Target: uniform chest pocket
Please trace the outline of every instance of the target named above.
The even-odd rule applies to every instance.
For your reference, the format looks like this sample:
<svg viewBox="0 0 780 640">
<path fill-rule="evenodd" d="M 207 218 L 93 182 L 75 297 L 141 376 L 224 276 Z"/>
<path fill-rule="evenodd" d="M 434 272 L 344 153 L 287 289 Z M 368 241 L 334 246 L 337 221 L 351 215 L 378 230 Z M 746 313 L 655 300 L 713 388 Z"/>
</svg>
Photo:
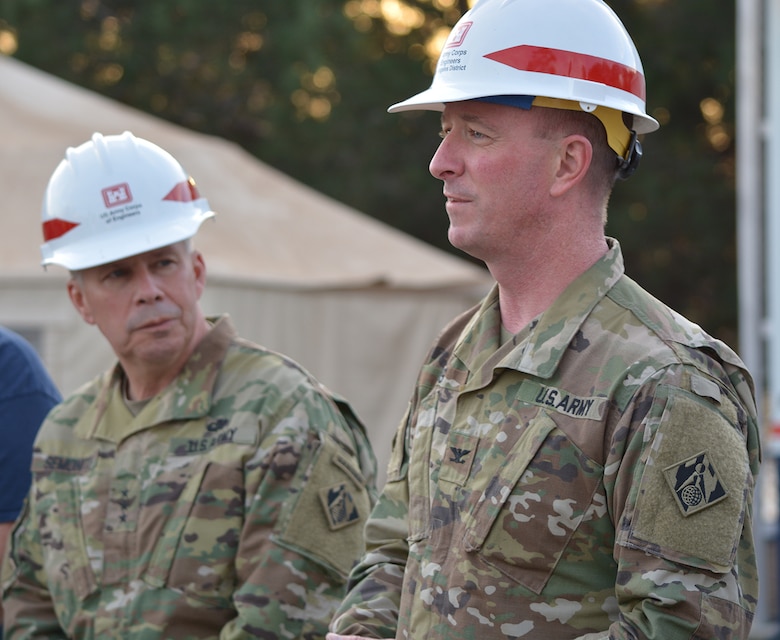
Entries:
<svg viewBox="0 0 780 640">
<path fill-rule="evenodd" d="M 235 562 L 244 514 L 244 482 L 242 469 L 208 460 L 198 460 L 178 470 L 176 481 L 183 485 L 183 490 L 167 505 L 155 502 L 146 506 L 147 512 L 156 511 L 160 506 L 167 515 L 167 520 L 161 532 L 155 535 L 139 535 L 139 539 L 150 541 L 152 557 L 143 579 L 153 586 L 180 589 L 195 599 L 226 607 L 235 586 Z M 156 484 L 165 484 L 161 478 Z"/>
<path fill-rule="evenodd" d="M 575 446 L 547 413 L 543 412 L 533 418 L 504 459 L 494 459 L 479 472 L 487 478 L 486 487 L 468 519 L 464 539 L 465 551 L 477 554 L 482 562 L 537 594 L 541 593 L 576 530 L 593 509 L 594 498 L 603 474 L 603 468 L 589 459 Z"/>
<path fill-rule="evenodd" d="M 97 585 L 88 551 L 86 529 L 89 525 L 83 521 L 95 507 L 94 497 L 83 491 L 79 478 L 93 469 L 96 463 L 95 456 L 76 457 L 64 455 L 34 456 L 32 467 L 35 499 L 31 502 L 31 520 L 38 524 L 46 574 L 53 594 L 62 594 L 63 598 L 53 596 L 54 603 L 67 602 L 72 596 L 81 601 L 96 589 Z M 70 615 L 68 611 L 62 611 L 65 620 Z"/>
</svg>

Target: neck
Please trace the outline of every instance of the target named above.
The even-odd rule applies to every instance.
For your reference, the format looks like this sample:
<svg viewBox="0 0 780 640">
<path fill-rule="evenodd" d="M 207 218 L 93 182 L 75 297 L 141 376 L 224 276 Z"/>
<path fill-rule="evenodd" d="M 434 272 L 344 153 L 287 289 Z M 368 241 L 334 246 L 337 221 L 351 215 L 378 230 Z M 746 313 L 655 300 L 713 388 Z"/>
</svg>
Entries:
<svg viewBox="0 0 780 640">
<path fill-rule="evenodd" d="M 123 365 L 127 380 L 127 395 L 129 400 L 136 401 L 141 401 L 149 399 L 155 396 L 165 389 L 176 377 L 180 370 L 173 372 L 168 366 L 166 371 L 153 371 L 149 369 L 142 372 L 135 369 L 128 369 Z"/>
<path fill-rule="evenodd" d="M 602 257 L 608 249 L 603 233 L 590 238 L 584 237 L 572 238 L 568 246 L 562 238 L 555 238 L 553 242 L 525 245 L 523 255 L 505 263 L 489 263 L 488 267 L 498 284 L 502 324 L 509 332 L 516 333 L 529 324 L 531 320 L 543 312 L 560 296 L 570 283 L 583 273 Z"/>
<path fill-rule="evenodd" d="M 209 332 L 210 326 L 205 318 L 201 318 L 201 322 L 197 324 L 197 329 L 184 349 L 176 356 L 172 357 L 161 354 L 156 358 L 119 358 L 127 380 L 127 392 L 129 400 L 140 401 L 156 396 L 172 383 L 186 365 L 192 354 L 205 335 Z"/>
</svg>

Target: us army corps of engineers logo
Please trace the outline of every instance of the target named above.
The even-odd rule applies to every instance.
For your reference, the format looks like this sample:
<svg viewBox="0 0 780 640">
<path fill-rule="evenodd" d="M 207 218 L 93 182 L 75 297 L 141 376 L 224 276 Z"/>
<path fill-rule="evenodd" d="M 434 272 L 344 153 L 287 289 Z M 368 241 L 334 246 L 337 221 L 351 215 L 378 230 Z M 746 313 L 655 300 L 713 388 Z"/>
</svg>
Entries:
<svg viewBox="0 0 780 640">
<path fill-rule="evenodd" d="M 358 510 L 353 497 L 344 483 L 324 488 L 320 490 L 320 496 L 327 520 L 331 530 L 337 530 L 359 521 L 360 517 Z"/>
<path fill-rule="evenodd" d="M 727 496 L 727 492 L 720 480 L 715 468 L 704 451 L 681 462 L 671 465 L 664 469 L 664 475 L 675 496 L 679 508 L 684 516 L 688 516 L 712 505 L 722 500 Z"/>
</svg>

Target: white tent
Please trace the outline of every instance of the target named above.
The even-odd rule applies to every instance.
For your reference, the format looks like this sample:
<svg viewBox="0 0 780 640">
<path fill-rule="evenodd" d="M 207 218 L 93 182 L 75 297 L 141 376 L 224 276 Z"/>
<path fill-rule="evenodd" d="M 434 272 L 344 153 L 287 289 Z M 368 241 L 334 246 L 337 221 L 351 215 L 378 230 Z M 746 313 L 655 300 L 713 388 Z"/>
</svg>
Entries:
<svg viewBox="0 0 780 640">
<path fill-rule="evenodd" d="M 45 272 L 40 265 L 40 207 L 46 182 L 69 146 L 77 146 L 97 131 L 107 134 L 129 130 L 166 148 L 183 164 L 218 215 L 202 226 L 195 243 L 205 254 L 209 282 L 202 303 L 207 314 L 229 311 L 241 335 L 295 358 L 334 390 L 347 397 L 368 426 L 383 471 L 394 429 L 403 413 L 419 365 L 433 337 L 449 319 L 475 302 L 490 284 L 485 271 L 397 231 L 312 190 L 258 161 L 233 143 L 189 131 L 127 107 L 43 73 L 12 58 L 0 56 L 0 185 L 3 195 L 3 232 L 0 236 L 0 323 L 39 337 L 37 346 L 60 389 L 66 393 L 114 361 L 105 339 L 78 318 L 65 293 L 66 272 L 54 267 Z"/>
</svg>

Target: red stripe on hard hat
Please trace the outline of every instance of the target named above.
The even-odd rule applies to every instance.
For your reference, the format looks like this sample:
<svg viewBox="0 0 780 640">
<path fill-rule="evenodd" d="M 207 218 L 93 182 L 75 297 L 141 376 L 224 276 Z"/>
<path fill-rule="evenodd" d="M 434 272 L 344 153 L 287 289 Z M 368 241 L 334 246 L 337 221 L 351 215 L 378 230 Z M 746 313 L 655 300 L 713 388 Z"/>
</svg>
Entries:
<svg viewBox="0 0 780 640">
<path fill-rule="evenodd" d="M 633 68 L 614 61 L 569 51 L 529 45 L 520 45 L 485 55 L 485 57 L 519 70 L 542 73 L 596 82 L 630 93 L 645 101 L 645 84 L 643 75 Z"/>
<path fill-rule="evenodd" d="M 43 237 L 46 242 L 59 238 L 80 224 L 61 219 L 53 219 L 43 222 Z"/>
<path fill-rule="evenodd" d="M 193 180 L 190 178 L 189 180 L 178 183 L 174 187 L 163 199 L 164 200 L 183 202 L 190 202 L 198 199 L 201 197 Z"/>
</svg>

